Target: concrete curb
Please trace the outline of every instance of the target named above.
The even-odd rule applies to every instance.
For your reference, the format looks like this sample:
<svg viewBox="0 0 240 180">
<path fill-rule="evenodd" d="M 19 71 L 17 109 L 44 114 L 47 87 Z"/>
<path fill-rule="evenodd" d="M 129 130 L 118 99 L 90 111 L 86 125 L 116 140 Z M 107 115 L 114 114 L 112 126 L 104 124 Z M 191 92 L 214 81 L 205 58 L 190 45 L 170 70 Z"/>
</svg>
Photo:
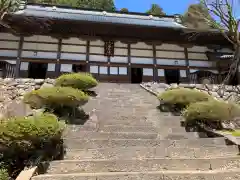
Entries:
<svg viewBox="0 0 240 180">
<path fill-rule="evenodd" d="M 32 177 L 37 173 L 38 169 L 38 167 L 36 166 L 29 169 L 26 169 L 22 170 L 16 179 L 17 180 L 31 180 Z"/>
<path fill-rule="evenodd" d="M 140 84 L 140 87 L 144 89 L 150 93 L 155 96 L 158 96 L 158 94 L 150 89 L 150 88 L 145 87 L 143 84 Z"/>
</svg>

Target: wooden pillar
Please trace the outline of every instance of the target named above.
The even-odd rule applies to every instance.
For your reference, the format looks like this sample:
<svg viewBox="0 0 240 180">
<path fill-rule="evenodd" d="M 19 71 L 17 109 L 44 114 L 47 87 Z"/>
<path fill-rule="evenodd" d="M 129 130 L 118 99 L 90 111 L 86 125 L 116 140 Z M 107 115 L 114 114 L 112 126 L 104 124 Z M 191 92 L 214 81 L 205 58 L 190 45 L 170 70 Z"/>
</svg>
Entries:
<svg viewBox="0 0 240 180">
<path fill-rule="evenodd" d="M 158 81 L 158 74 L 157 65 L 156 50 L 156 45 L 154 44 L 152 45 L 153 49 L 153 65 L 154 63 L 153 72 L 153 79 L 155 82 Z"/>
<path fill-rule="evenodd" d="M 186 71 L 188 82 L 190 82 L 190 69 L 189 64 L 188 51 L 187 47 L 184 47 L 185 58 L 186 62 L 187 70 Z"/>
<path fill-rule="evenodd" d="M 86 49 L 86 72 L 90 72 L 90 66 L 89 62 L 90 58 L 89 60 L 90 48 L 90 42 L 91 41 L 87 40 Z"/>
<path fill-rule="evenodd" d="M 55 76 L 58 77 L 60 75 L 61 65 L 60 61 L 61 57 L 61 51 L 62 43 L 62 39 L 59 39 L 58 41 L 58 45 L 57 58 L 57 62 L 55 66 Z"/>
<path fill-rule="evenodd" d="M 24 38 L 25 37 L 21 36 L 19 42 L 18 51 L 16 63 L 15 70 L 15 76 L 13 77 L 18 78 L 19 78 L 20 71 L 21 61 L 22 48 L 23 44 Z"/>
<path fill-rule="evenodd" d="M 129 82 L 131 82 L 131 44 L 129 43 L 127 44 L 128 54 L 128 72 Z"/>
</svg>

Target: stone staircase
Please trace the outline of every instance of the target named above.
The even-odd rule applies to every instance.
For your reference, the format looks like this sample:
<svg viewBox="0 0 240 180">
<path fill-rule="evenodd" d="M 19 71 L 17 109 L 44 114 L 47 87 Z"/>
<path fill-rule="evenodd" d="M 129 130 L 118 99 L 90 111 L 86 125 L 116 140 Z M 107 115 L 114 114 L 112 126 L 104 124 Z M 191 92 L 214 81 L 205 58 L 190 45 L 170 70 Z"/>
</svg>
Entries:
<svg viewBox="0 0 240 180">
<path fill-rule="evenodd" d="M 238 148 L 235 146 L 226 146 L 224 138 L 198 138 L 197 134 L 185 132 L 184 128 L 180 126 L 180 117 L 174 117 L 167 114 L 160 113 L 156 108 L 159 103 L 157 99 L 153 96 L 139 87 L 139 85 L 102 83 L 96 89 L 98 96 L 94 98 L 84 107 L 86 111 L 90 111 L 95 108 L 93 117 L 84 126 L 70 125 L 66 132 L 65 142 L 67 146 L 67 152 L 64 160 L 51 162 L 46 174 L 36 176 L 31 179 L 36 180 L 187 180 L 240 180 L 240 157 L 238 157 Z"/>
</svg>

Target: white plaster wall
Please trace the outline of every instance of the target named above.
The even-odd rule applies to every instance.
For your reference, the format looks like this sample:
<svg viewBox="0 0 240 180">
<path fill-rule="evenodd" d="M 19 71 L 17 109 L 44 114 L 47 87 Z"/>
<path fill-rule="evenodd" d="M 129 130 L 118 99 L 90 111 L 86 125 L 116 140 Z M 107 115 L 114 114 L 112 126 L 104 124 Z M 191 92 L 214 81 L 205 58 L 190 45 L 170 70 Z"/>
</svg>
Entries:
<svg viewBox="0 0 240 180">
<path fill-rule="evenodd" d="M 28 50 L 34 50 L 49 51 L 56 51 L 58 50 L 58 46 L 57 44 L 53 44 L 39 43 L 34 43 L 24 42 L 23 45 L 23 49 Z"/>
<path fill-rule="evenodd" d="M 7 33 L 0 33 L 0 39 L 7 40 L 14 40 L 18 41 L 20 38 L 20 37 L 12 35 L 13 34 Z"/>
<path fill-rule="evenodd" d="M 152 49 L 152 46 L 147 44 L 143 42 L 139 42 L 135 44 L 131 44 L 131 48 L 139 48 L 148 49 Z"/>
<path fill-rule="evenodd" d="M 71 44 L 85 44 L 86 46 L 87 42 L 87 41 L 79 39 L 80 38 L 71 38 L 67 39 L 62 39 L 62 43 Z"/>
<path fill-rule="evenodd" d="M 160 65 L 170 65 L 175 66 L 177 65 L 182 66 L 186 66 L 186 60 L 182 60 L 172 59 L 157 59 L 157 64 Z"/>
<path fill-rule="evenodd" d="M 86 46 L 82 46 L 72 45 L 62 45 L 61 51 L 68 52 L 82 53 L 86 53 Z"/>
<path fill-rule="evenodd" d="M 135 57 L 131 57 L 131 63 L 136 64 L 153 64 L 153 59 L 151 58 L 143 58 Z"/>
<path fill-rule="evenodd" d="M 110 57 L 110 62 L 121 63 L 128 63 L 128 57 L 114 56 L 115 57 Z"/>
<path fill-rule="evenodd" d="M 61 64 L 61 66 L 60 71 L 63 72 L 72 72 L 72 64 Z"/>
<path fill-rule="evenodd" d="M 52 42 L 57 43 L 58 41 L 58 39 L 56 38 L 54 38 L 50 36 L 35 35 L 34 36 L 26 37 L 24 37 L 24 41 L 28 41 L 39 42 Z"/>
<path fill-rule="evenodd" d="M 158 45 L 157 44 L 156 49 L 163 50 L 170 50 L 173 51 L 171 50 L 180 51 L 184 51 L 184 48 L 179 46 L 175 44 L 161 44 L 163 45 Z"/>
<path fill-rule="evenodd" d="M 104 47 L 91 47 L 90 45 L 90 53 L 99 54 L 104 55 Z"/>
<path fill-rule="evenodd" d="M 127 56 L 128 54 L 128 49 L 120 48 L 115 48 L 114 51 L 114 55 L 119 55 L 122 56 L 120 55 Z"/>
<path fill-rule="evenodd" d="M 174 59 L 176 58 L 181 59 L 185 59 L 185 55 L 184 52 L 178 52 L 164 51 L 156 51 L 156 57 L 161 58 L 168 58 L 172 59 L 170 58 Z"/>
<path fill-rule="evenodd" d="M 0 48 L 14 49 L 18 49 L 19 45 L 19 42 L 17 41 L 13 42 L 15 41 L 5 41 L 1 40 L 0 43 Z"/>
</svg>

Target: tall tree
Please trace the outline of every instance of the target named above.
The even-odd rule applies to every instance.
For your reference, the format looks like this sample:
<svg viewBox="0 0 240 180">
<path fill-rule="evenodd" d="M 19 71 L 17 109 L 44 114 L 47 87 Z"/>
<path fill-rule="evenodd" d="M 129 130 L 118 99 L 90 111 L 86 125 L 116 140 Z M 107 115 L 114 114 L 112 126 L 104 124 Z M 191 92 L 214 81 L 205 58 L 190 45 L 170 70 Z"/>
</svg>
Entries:
<svg viewBox="0 0 240 180">
<path fill-rule="evenodd" d="M 240 5 L 238 1 L 239 0 L 199 0 L 201 5 L 208 10 L 210 16 L 200 11 L 196 10 L 194 13 L 202 18 L 204 18 L 211 27 L 213 27 L 219 31 L 232 45 L 235 51 L 234 53 L 234 57 L 227 77 L 224 81 L 223 84 L 228 84 L 236 77 L 238 72 L 238 68 L 240 64 L 240 48 L 239 29 L 240 19 L 238 19 L 234 12 L 239 9 L 240 9 Z"/>
<path fill-rule="evenodd" d="M 194 4 L 190 5 L 187 11 L 182 17 L 182 23 L 186 26 L 190 28 L 194 28 L 207 29 L 211 28 L 210 24 L 206 21 L 206 19 L 201 16 L 199 16 L 199 12 L 200 13 L 204 15 L 204 17 L 208 17 L 211 18 L 210 13 L 209 15 L 208 9 L 206 9 L 203 5 L 199 3 L 200 4 Z"/>
<path fill-rule="evenodd" d="M 151 7 L 146 13 L 152 15 L 160 16 L 161 15 L 165 15 L 165 13 L 164 13 L 162 8 L 157 4 L 152 4 Z"/>
<path fill-rule="evenodd" d="M 28 2 L 39 3 L 55 4 L 58 5 L 66 5 L 76 7 L 85 8 L 96 9 L 110 11 L 114 11 L 116 10 L 115 5 L 113 0 L 28 0 Z"/>
<path fill-rule="evenodd" d="M 110 11 L 114 11 L 116 10 L 115 5 L 113 0 L 78 0 L 78 7 L 89 8 L 103 10 Z"/>
</svg>

